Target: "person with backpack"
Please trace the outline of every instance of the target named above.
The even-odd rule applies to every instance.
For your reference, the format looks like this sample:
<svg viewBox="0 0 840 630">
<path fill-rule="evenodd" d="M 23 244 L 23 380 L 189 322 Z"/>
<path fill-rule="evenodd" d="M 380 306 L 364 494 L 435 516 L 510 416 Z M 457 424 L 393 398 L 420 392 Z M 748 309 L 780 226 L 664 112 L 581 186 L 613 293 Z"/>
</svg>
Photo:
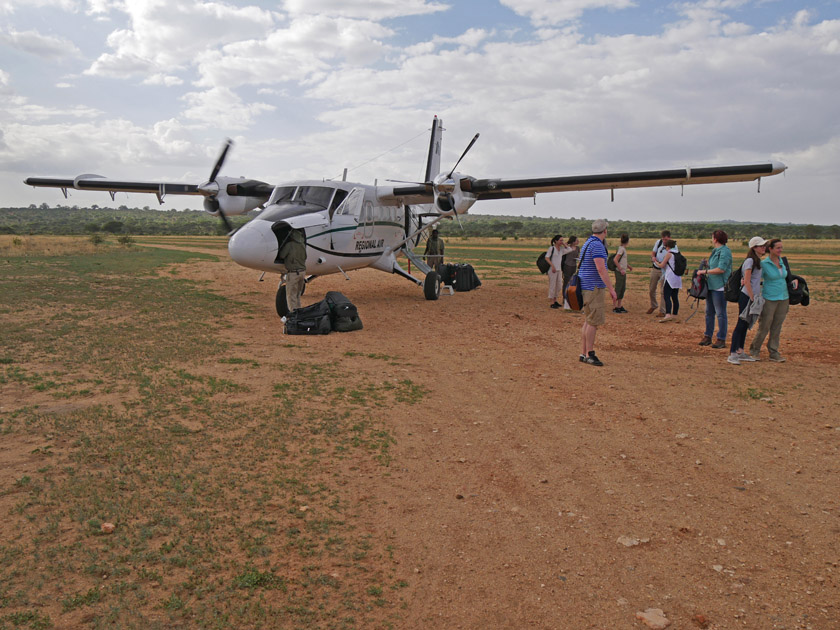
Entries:
<svg viewBox="0 0 840 630">
<path fill-rule="evenodd" d="M 551 265 L 547 273 L 549 281 L 549 291 L 548 296 L 550 303 L 550 308 L 556 309 L 561 308 L 561 304 L 557 302 L 558 295 L 562 295 L 563 283 L 562 262 L 563 256 L 574 249 L 566 246 L 561 235 L 557 234 L 551 239 L 551 243 L 545 255 L 545 260 Z"/>
<path fill-rule="evenodd" d="M 767 345 L 770 361 L 781 363 L 787 361 L 779 352 L 781 329 L 789 309 L 789 295 L 787 283 L 788 269 L 781 257 L 783 247 L 781 239 L 771 239 L 767 244 L 768 257 L 764 258 L 761 262 L 763 284 L 762 292 L 765 302 L 759 318 L 759 328 L 750 347 L 750 354 L 753 359 L 758 360 L 762 345 L 769 332 L 769 337 Z M 798 286 L 797 280 L 793 279 L 793 289 Z"/>
<path fill-rule="evenodd" d="M 664 240 L 664 244 L 667 250 L 660 264 L 664 276 L 663 291 L 663 298 L 665 306 L 665 315 L 658 323 L 663 323 L 674 321 L 679 311 L 679 292 L 682 287 L 682 281 L 681 274 L 677 273 L 676 262 L 676 258 L 679 253 L 676 241 L 669 238 Z M 684 266 L 682 270 L 684 273 Z"/>
<path fill-rule="evenodd" d="M 708 294 L 706 305 L 706 325 L 704 335 L 698 345 L 705 346 L 710 346 L 717 349 L 724 348 L 727 335 L 727 303 L 724 292 L 725 285 L 732 271 L 732 253 L 726 244 L 728 240 L 728 236 L 724 230 L 715 230 L 712 235 L 713 251 L 709 259 L 709 268 L 701 272 L 707 278 Z M 718 331 L 716 341 L 712 342 L 716 318 L 718 323 Z"/>
<path fill-rule="evenodd" d="M 749 250 L 747 256 L 741 266 L 742 286 L 738 303 L 738 312 L 741 313 L 760 296 L 761 280 L 762 274 L 761 259 L 766 250 L 767 241 L 760 237 L 756 236 L 749 240 Z M 750 321 L 744 317 L 739 317 L 732 335 L 730 347 L 730 354 L 726 361 L 731 364 L 738 365 L 742 362 L 751 362 L 756 360 L 752 356 L 743 352 L 747 332 L 750 326 Z"/>
<path fill-rule="evenodd" d="M 592 224 L 592 234 L 582 248 L 580 266 L 578 270 L 583 298 L 583 311 L 586 317 L 582 327 L 582 351 L 578 361 L 599 367 L 603 365 L 594 350 L 597 328 L 605 323 L 605 305 L 604 294 L 607 289 L 615 306 L 616 296 L 607 267 L 607 252 L 604 243 L 607 234 L 608 222 L 604 219 L 597 219 Z"/>
<path fill-rule="evenodd" d="M 563 281 L 562 294 L 564 297 L 564 310 L 572 310 L 567 300 L 565 300 L 566 290 L 571 278 L 577 272 L 577 262 L 580 252 L 580 248 L 578 244 L 578 238 L 572 234 L 566 241 L 567 253 L 562 256 L 562 267 Z"/>
<path fill-rule="evenodd" d="M 647 314 L 652 314 L 658 309 L 657 317 L 664 317 L 665 313 L 664 306 L 664 296 L 661 301 L 657 298 L 661 293 L 660 287 L 664 287 L 663 282 L 663 274 L 661 266 L 661 262 L 667 250 L 664 244 L 665 239 L 669 239 L 671 235 L 670 231 L 666 229 L 661 231 L 661 238 L 656 241 L 651 252 L 651 265 L 649 289 L 650 308 L 647 310 Z"/>
<path fill-rule="evenodd" d="M 616 305 L 612 312 L 619 313 L 625 313 L 629 312 L 623 307 L 623 301 L 626 290 L 626 274 L 633 269 L 628 263 L 628 257 L 626 248 L 629 241 L 629 234 L 621 234 L 620 245 L 614 257 L 615 272 L 615 284 L 614 286 L 617 298 Z"/>
</svg>

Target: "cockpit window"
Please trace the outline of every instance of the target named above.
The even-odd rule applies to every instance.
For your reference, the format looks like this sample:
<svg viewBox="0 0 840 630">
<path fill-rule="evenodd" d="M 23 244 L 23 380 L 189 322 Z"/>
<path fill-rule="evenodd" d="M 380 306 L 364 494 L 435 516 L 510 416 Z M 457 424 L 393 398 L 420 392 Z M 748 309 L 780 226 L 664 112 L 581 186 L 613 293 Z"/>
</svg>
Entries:
<svg viewBox="0 0 840 630">
<path fill-rule="evenodd" d="M 287 203 L 291 202 L 297 187 L 293 186 L 288 187 L 275 187 L 275 188 L 267 204 L 267 205 Z"/>
<path fill-rule="evenodd" d="M 335 189 L 330 187 L 314 186 L 301 186 L 294 198 L 294 202 L 303 202 L 325 209 L 329 207 L 332 196 Z"/>
</svg>

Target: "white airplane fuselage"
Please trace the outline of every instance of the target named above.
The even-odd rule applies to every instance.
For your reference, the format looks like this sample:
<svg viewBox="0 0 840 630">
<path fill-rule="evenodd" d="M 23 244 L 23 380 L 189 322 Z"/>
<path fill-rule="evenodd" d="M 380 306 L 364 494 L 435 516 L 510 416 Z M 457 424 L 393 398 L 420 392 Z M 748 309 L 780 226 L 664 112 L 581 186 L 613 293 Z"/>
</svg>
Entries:
<svg viewBox="0 0 840 630">
<path fill-rule="evenodd" d="M 378 200 L 376 187 L 346 182 L 298 181 L 278 186 L 261 213 L 238 230 L 230 239 L 228 248 L 232 260 L 243 266 L 266 272 L 285 273 L 285 267 L 277 258 L 279 249 L 290 229 L 303 229 L 306 236 L 306 274 L 319 276 L 371 266 L 391 273 L 396 259 L 393 249 L 411 232 L 418 228 L 416 212 L 404 205 L 384 205 Z"/>
</svg>

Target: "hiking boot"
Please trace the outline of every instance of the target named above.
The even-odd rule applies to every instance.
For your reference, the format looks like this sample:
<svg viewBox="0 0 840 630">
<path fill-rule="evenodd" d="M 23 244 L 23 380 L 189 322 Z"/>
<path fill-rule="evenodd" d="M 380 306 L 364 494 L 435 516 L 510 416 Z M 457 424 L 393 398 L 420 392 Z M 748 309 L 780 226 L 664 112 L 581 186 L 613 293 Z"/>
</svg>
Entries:
<svg viewBox="0 0 840 630">
<path fill-rule="evenodd" d="M 737 354 L 737 355 L 740 362 L 754 362 L 758 360 L 758 359 L 753 357 L 749 354 L 742 352 L 741 352 Z"/>
<path fill-rule="evenodd" d="M 775 362 L 780 363 L 786 362 L 786 360 L 783 356 L 779 355 L 774 355 L 776 356 L 770 356 L 769 359 L 771 362 Z"/>
<path fill-rule="evenodd" d="M 553 302 L 550 306 L 550 308 L 554 309 L 558 309 L 562 307 L 561 306 L 558 302 Z"/>
<path fill-rule="evenodd" d="M 725 341 L 720 339 L 716 339 L 714 343 L 710 346 L 713 348 L 717 349 L 724 348 L 725 346 Z"/>
<path fill-rule="evenodd" d="M 656 309 L 656 307 L 650 307 L 646 312 L 648 315 L 653 313 Z"/>
<path fill-rule="evenodd" d="M 735 353 L 732 353 L 728 356 L 727 361 L 728 363 L 736 365 L 740 365 L 739 355 Z"/>
<path fill-rule="evenodd" d="M 585 362 L 591 365 L 600 366 L 605 365 L 599 360 L 594 351 L 590 351 L 588 357 L 585 358 Z"/>
<path fill-rule="evenodd" d="M 661 318 L 665 317 L 665 314 L 661 312 L 659 312 L 654 316 L 657 318 Z"/>
<path fill-rule="evenodd" d="M 703 346 L 708 346 L 712 344 L 712 339 L 708 336 L 703 336 L 702 340 L 700 341 L 698 345 Z"/>
</svg>

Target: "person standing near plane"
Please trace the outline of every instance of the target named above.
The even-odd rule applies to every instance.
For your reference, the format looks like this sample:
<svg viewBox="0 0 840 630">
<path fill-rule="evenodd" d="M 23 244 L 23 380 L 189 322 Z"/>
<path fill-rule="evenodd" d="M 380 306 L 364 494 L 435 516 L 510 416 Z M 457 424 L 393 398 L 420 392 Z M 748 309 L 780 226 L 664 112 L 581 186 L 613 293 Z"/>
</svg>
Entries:
<svg viewBox="0 0 840 630">
<path fill-rule="evenodd" d="M 430 237 L 427 241 L 424 253 L 424 257 L 427 263 L 433 270 L 437 269 L 439 265 L 444 264 L 444 241 L 439 238 L 439 233 L 437 229 L 433 229 Z"/>
<path fill-rule="evenodd" d="M 577 237 L 573 235 L 568 237 L 566 244 L 568 252 L 563 255 L 562 262 L 562 268 L 563 282 L 562 293 L 564 300 L 564 310 L 571 310 L 569 303 L 565 298 L 566 294 L 566 290 L 571 278 L 575 273 L 577 269 L 577 260 L 579 256 L 580 250 Z"/>
<path fill-rule="evenodd" d="M 664 287 L 663 274 L 661 266 L 661 262 L 667 252 L 667 248 L 664 244 L 665 240 L 670 239 L 671 235 L 670 231 L 666 229 L 661 231 L 661 238 L 657 240 L 651 253 L 651 266 L 649 290 L 650 306 L 646 314 L 650 314 L 659 309 L 659 313 L 656 317 L 664 317 L 665 313 L 664 300 Z"/>
<path fill-rule="evenodd" d="M 724 348 L 727 335 L 727 303 L 724 293 L 724 289 L 732 270 L 732 253 L 726 244 L 728 240 L 728 234 L 722 230 L 716 230 L 712 235 L 713 251 L 709 259 L 709 268 L 698 272 L 707 276 L 708 296 L 706 302 L 706 325 L 704 335 L 698 345 L 716 348 Z M 718 331 L 716 341 L 711 342 L 716 318 L 718 323 Z"/>
<path fill-rule="evenodd" d="M 629 234 L 621 234 L 620 245 L 615 255 L 615 289 L 617 297 L 616 307 L 612 311 L 616 313 L 626 313 L 628 312 L 623 306 L 623 301 L 626 289 L 626 275 L 628 271 L 632 271 L 632 267 L 628 263 L 628 256 L 626 248 L 629 242 Z"/>
<path fill-rule="evenodd" d="M 306 258 L 305 231 L 298 229 L 291 229 L 278 253 L 278 257 L 286 268 L 285 279 L 287 306 L 290 312 L 301 307 L 300 299 L 305 286 Z"/>
<path fill-rule="evenodd" d="M 561 304 L 557 302 L 557 297 L 560 296 L 563 286 L 563 271 L 562 260 L 565 255 L 574 250 L 574 248 L 566 246 L 561 235 L 558 234 L 553 237 L 545 258 L 550 263 L 550 268 L 548 272 L 549 284 L 549 292 L 548 296 L 550 303 L 550 308 L 556 309 L 561 308 Z"/>
<path fill-rule="evenodd" d="M 583 297 L 585 320 L 582 327 L 582 352 L 579 358 L 580 362 L 598 366 L 603 365 L 594 350 L 597 327 L 605 323 L 605 306 L 604 293 L 607 288 L 615 307 L 617 299 L 607 267 L 607 252 L 604 242 L 607 233 L 608 223 L 605 219 L 598 219 L 592 223 L 592 235 L 582 247 L 579 273 Z"/>
</svg>

